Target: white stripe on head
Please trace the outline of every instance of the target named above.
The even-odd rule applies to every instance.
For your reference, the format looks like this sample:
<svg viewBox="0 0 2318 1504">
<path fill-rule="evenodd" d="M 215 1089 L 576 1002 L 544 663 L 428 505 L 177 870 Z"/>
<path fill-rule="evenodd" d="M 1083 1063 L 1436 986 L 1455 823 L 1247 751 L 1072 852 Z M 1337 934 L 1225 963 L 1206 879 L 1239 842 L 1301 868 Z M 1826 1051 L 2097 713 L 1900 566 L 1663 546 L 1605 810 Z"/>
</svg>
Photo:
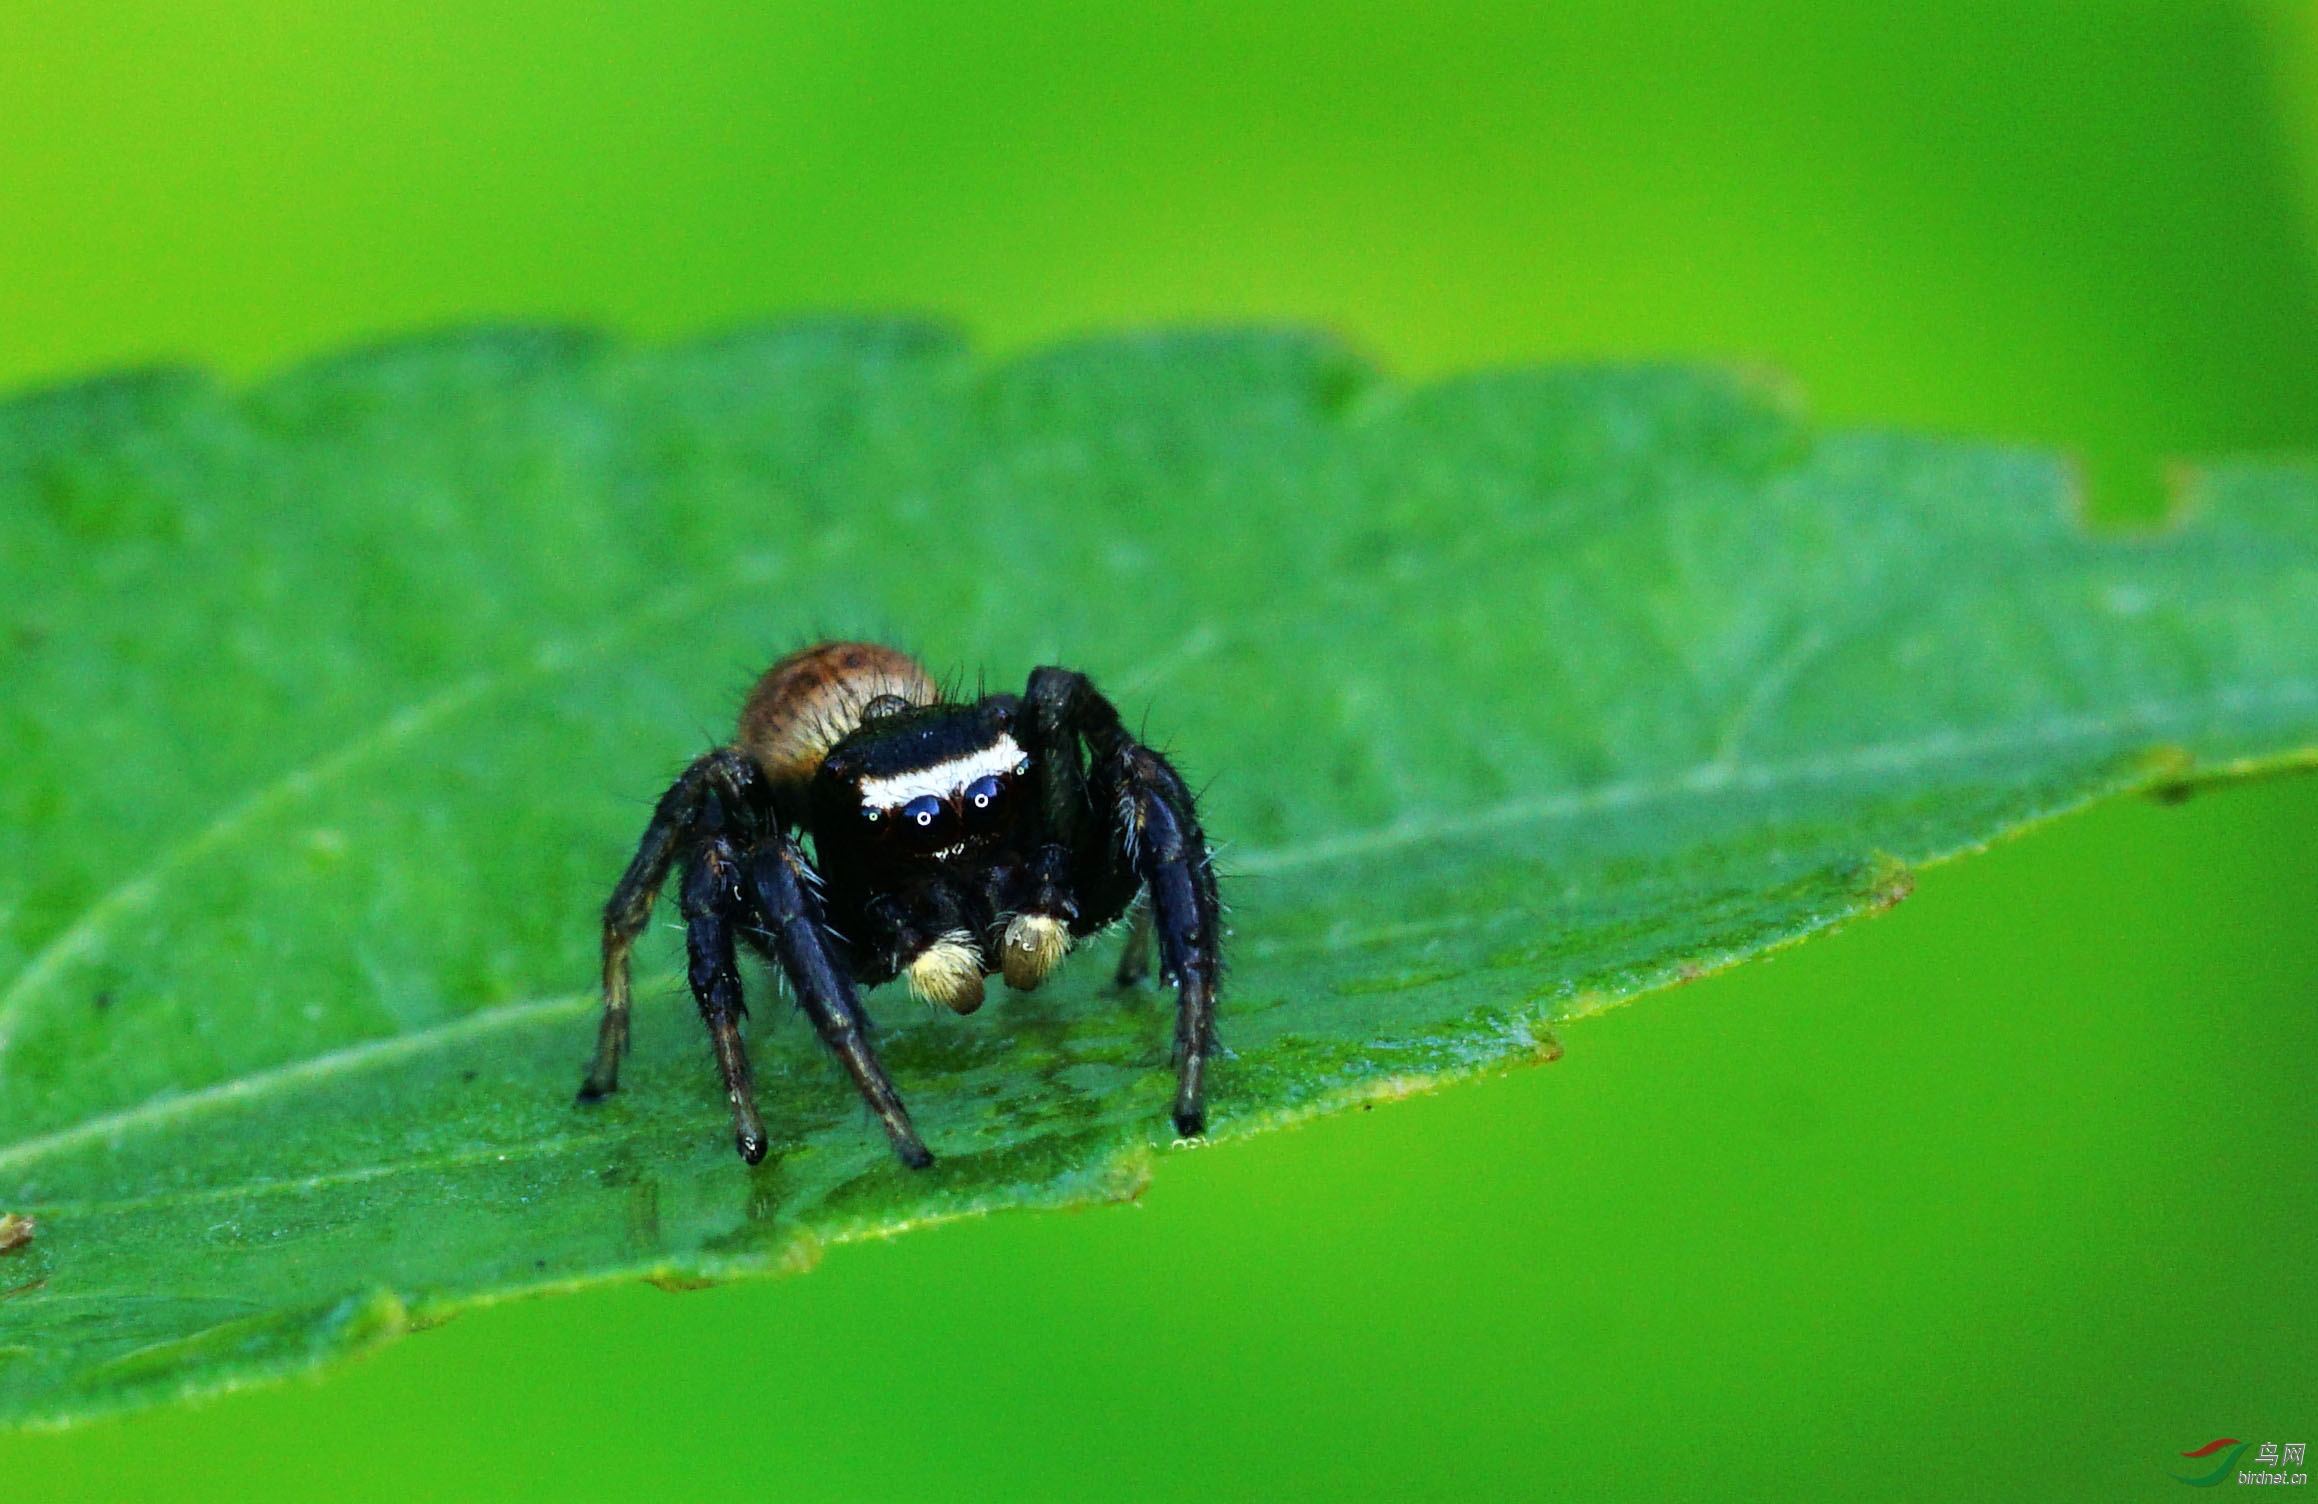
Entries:
<svg viewBox="0 0 2318 1504">
<path fill-rule="evenodd" d="M 1002 732 L 993 746 L 919 770 L 861 781 L 860 792 L 865 808 L 896 809 L 919 797 L 930 795 L 940 798 L 951 798 L 981 776 L 1008 776 L 1022 771 L 1028 763 L 1016 741 Z"/>
</svg>

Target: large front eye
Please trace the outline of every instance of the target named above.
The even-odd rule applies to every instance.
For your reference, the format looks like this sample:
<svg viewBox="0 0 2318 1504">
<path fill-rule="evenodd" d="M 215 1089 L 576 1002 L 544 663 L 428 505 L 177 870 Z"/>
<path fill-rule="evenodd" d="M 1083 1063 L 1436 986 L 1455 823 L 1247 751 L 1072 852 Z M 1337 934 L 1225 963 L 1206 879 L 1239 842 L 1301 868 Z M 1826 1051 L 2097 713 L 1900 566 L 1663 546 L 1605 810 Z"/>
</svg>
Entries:
<svg viewBox="0 0 2318 1504">
<path fill-rule="evenodd" d="M 954 821 L 944 801 L 935 795 L 921 795 L 904 805 L 897 820 L 901 831 L 910 844 L 921 849 L 933 849 L 949 844 L 954 836 Z"/>
<path fill-rule="evenodd" d="M 971 782 L 963 791 L 962 806 L 967 828 L 978 831 L 996 828 L 1002 821 L 1006 786 L 998 777 L 986 775 Z"/>
</svg>

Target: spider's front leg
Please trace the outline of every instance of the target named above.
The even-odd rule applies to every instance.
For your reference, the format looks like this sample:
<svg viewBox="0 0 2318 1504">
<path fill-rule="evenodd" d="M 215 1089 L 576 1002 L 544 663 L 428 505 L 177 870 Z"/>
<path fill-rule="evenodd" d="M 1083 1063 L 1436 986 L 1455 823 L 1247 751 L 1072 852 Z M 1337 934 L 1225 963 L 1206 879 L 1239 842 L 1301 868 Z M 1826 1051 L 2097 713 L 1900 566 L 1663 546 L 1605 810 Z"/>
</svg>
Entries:
<svg viewBox="0 0 2318 1504">
<path fill-rule="evenodd" d="M 912 1169 L 929 1167 L 934 1160 L 914 1130 L 906 1110 L 871 1045 L 867 1020 L 859 1006 L 849 970 L 830 942 L 812 871 L 795 842 L 783 834 L 760 846 L 749 868 L 753 897 L 767 928 L 771 958 L 781 967 L 818 1034 L 843 1065 L 887 1133 L 897 1156 Z"/>
<path fill-rule="evenodd" d="M 736 959 L 734 923 L 747 907 L 741 891 L 741 862 L 730 838 L 720 835 L 705 841 L 685 865 L 681 901 L 687 924 L 688 980 L 711 1036 L 715 1057 L 730 1100 L 736 1148 L 745 1162 L 757 1165 L 765 1156 L 769 1143 L 753 1099 L 750 1067 L 739 1027 L 747 1015 Z"/>
<path fill-rule="evenodd" d="M 662 796 L 631 860 L 604 908 L 602 935 L 602 988 L 604 1003 L 595 1055 L 578 1097 L 586 1103 L 616 1092 L 620 1066 L 629 1043 L 631 1006 L 630 955 L 680 850 L 699 837 L 704 821 L 721 826 L 723 819 L 709 817 L 712 799 L 738 803 L 757 774 L 752 764 L 732 749 L 722 749 L 697 759 Z"/>
<path fill-rule="evenodd" d="M 1216 1049 L 1215 1018 L 1221 971 L 1219 895 L 1192 793 L 1168 760 L 1127 733 L 1114 706 L 1083 675 L 1062 668 L 1044 667 L 1034 671 L 1025 697 L 1046 772 L 1043 794 L 1048 828 L 1067 850 L 1089 891 L 1084 897 L 1089 911 L 1115 917 L 1141 889 L 1158 943 L 1162 974 L 1178 991 L 1178 1010 L 1174 1057 L 1180 1081 L 1172 1118 L 1182 1136 L 1197 1137 L 1205 1130 L 1204 1083 L 1206 1064 Z M 1123 978 L 1140 943 L 1139 920 L 1120 969 Z M 1077 748 L 1082 740 L 1089 754 L 1082 778 Z"/>
<path fill-rule="evenodd" d="M 1189 792 L 1171 766 L 1156 753 L 1129 741 L 1119 756 L 1118 785 L 1130 861 L 1149 894 L 1163 974 L 1178 989 L 1178 1015 L 1174 1054 L 1180 1082 L 1172 1117 L 1181 1135 L 1195 1138 L 1205 1131 L 1204 1071 L 1215 1048 L 1215 1007 L 1220 974 L 1220 904 L 1210 860 Z"/>
</svg>

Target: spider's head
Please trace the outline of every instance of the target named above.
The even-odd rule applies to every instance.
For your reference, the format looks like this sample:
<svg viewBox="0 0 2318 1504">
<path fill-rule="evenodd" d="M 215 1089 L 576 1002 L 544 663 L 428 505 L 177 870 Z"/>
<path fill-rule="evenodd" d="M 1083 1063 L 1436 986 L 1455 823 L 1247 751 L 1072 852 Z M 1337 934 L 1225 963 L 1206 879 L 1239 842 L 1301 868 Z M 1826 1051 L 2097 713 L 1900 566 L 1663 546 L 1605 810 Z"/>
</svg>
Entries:
<svg viewBox="0 0 2318 1504">
<path fill-rule="evenodd" d="M 815 778 L 815 839 L 821 849 L 842 842 L 880 866 L 957 861 L 984 855 L 1005 842 L 1030 794 L 1026 779 L 1032 760 L 1011 734 L 1014 706 L 1001 698 L 976 704 L 915 707 L 898 700 L 872 703 L 859 726 L 832 749 Z"/>
</svg>

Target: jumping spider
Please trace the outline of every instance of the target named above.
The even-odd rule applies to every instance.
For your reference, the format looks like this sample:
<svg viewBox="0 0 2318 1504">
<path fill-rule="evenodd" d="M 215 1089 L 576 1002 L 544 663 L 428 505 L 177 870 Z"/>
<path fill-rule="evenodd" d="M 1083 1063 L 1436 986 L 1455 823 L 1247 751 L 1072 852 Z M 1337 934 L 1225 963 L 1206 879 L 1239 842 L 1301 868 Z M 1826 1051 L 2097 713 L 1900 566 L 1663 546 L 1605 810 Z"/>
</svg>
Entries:
<svg viewBox="0 0 2318 1504">
<path fill-rule="evenodd" d="M 1220 964 L 1218 895 L 1193 797 L 1168 760 L 1128 735 L 1114 706 L 1081 674 L 1055 666 L 1035 669 L 1023 694 L 948 702 L 915 659 L 880 645 L 844 642 L 811 645 L 773 664 L 744 703 L 735 744 L 697 759 L 663 796 L 603 914 L 603 1020 L 581 1101 L 612 1093 L 629 1036 L 629 953 L 671 868 L 678 868 L 691 981 L 729 1097 L 738 1153 L 753 1165 L 768 1151 L 739 1025 L 747 1013 L 736 963 L 736 941 L 777 966 L 909 1167 L 933 1162 L 875 1053 L 855 990 L 905 975 L 913 993 L 965 1015 L 980 1007 L 989 973 L 1024 991 L 1039 986 L 1074 943 L 1133 912 L 1118 980 L 1141 980 L 1155 931 L 1163 974 L 1177 989 L 1175 1128 L 1186 1137 L 1200 1135 Z"/>
</svg>

